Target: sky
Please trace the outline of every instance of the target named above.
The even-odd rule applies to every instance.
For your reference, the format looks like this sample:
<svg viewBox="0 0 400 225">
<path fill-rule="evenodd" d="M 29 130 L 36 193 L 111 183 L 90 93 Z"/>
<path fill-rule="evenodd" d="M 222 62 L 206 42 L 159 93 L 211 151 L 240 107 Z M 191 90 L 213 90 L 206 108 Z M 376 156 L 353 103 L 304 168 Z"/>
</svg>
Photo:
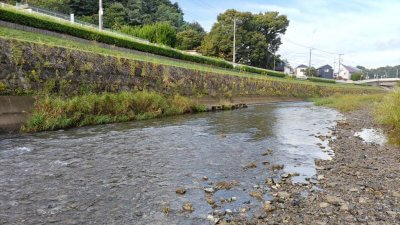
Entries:
<svg viewBox="0 0 400 225">
<path fill-rule="evenodd" d="M 270 0 L 175 0 L 181 7 L 185 15 L 185 20 L 189 22 L 198 21 L 208 32 L 216 21 L 217 15 L 228 9 L 235 9 L 241 11 L 247 11 L 255 13 L 270 11 L 276 11 L 288 16 L 290 24 L 286 33 L 282 38 L 282 44 L 279 51 L 283 58 L 288 60 L 293 67 L 302 64 L 308 65 L 310 48 L 315 48 L 312 52 L 312 65 L 316 67 L 329 64 L 337 70 L 339 54 L 343 54 L 342 59 L 342 64 L 354 66 L 360 65 L 370 68 L 391 65 L 389 66 L 400 65 L 400 0 Z"/>
</svg>

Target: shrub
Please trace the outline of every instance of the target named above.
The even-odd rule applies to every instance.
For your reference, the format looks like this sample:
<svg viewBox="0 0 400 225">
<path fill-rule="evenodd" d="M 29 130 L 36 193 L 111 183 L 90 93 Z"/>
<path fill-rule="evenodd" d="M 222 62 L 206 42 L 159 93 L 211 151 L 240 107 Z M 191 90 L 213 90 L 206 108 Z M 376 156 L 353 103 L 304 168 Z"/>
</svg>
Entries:
<svg viewBox="0 0 400 225">
<path fill-rule="evenodd" d="M 309 77 L 306 79 L 312 82 L 316 82 L 329 83 L 336 83 L 336 81 L 335 80 L 322 78 L 316 77 Z"/>
<path fill-rule="evenodd" d="M 270 76 L 279 77 L 285 77 L 285 74 L 281 72 L 275 71 L 259 68 L 249 66 L 241 65 L 242 66 L 237 66 L 234 68 L 240 71 L 245 72 L 256 73 Z"/>
<path fill-rule="evenodd" d="M 177 37 L 176 29 L 168 22 L 157 22 L 159 23 L 145 25 L 140 27 L 134 27 L 126 25 L 121 27 L 120 30 L 122 32 L 133 36 L 138 37 L 149 40 L 150 42 L 165 45 L 172 47 L 174 47 L 176 43 Z"/>
<path fill-rule="evenodd" d="M 7 87 L 4 83 L 0 81 L 0 94 L 4 93 L 5 91 L 6 93 Z"/>
<path fill-rule="evenodd" d="M 0 20 L 6 21 L 14 23 L 47 30 L 66 34 L 85 39 L 97 41 L 103 43 L 150 53 L 163 56 L 199 63 L 204 64 L 212 65 L 225 68 L 234 68 L 231 64 L 223 60 L 202 56 L 197 56 L 184 53 L 178 50 L 147 43 L 137 40 L 103 31 L 99 31 L 93 28 L 84 27 L 66 22 L 60 22 L 50 17 L 32 14 L 27 13 L 6 8 L 0 8 Z"/>
</svg>

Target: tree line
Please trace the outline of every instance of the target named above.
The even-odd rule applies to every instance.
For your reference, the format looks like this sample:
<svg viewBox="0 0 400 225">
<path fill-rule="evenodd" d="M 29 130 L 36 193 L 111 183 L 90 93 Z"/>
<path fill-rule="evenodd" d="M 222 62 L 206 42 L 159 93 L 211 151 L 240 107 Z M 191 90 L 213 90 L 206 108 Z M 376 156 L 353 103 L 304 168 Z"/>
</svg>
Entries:
<svg viewBox="0 0 400 225">
<path fill-rule="evenodd" d="M 282 62 L 281 57 L 276 53 L 282 43 L 280 36 L 284 34 L 290 22 L 285 15 L 281 15 L 277 12 L 268 12 L 255 14 L 248 12 L 241 12 L 234 10 L 228 10 L 218 16 L 217 20 L 208 34 L 198 22 L 184 22 L 184 14 L 178 3 L 173 3 L 169 0 L 103 0 L 104 14 L 104 26 L 127 34 L 146 39 L 152 42 L 184 50 L 196 50 L 204 55 L 217 57 L 231 61 L 233 57 L 233 21 L 237 20 L 236 39 L 236 53 L 237 63 L 258 67 L 270 69 L 276 64 Z M 32 5 L 67 14 L 74 13 L 78 19 L 95 24 L 98 23 L 98 0 L 29 0 L 28 2 Z M 15 4 L 17 0 L 5 0 L 11 4 Z"/>
</svg>

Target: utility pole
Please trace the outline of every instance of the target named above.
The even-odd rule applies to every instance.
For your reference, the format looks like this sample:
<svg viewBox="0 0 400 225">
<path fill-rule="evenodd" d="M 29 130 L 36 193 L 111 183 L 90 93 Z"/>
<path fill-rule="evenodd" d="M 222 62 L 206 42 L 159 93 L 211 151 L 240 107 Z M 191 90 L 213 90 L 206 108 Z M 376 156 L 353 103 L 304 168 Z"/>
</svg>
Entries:
<svg viewBox="0 0 400 225">
<path fill-rule="evenodd" d="M 99 0 L 99 30 L 102 30 L 103 28 L 103 13 L 102 0 Z"/>
<path fill-rule="evenodd" d="M 237 21 L 235 17 L 233 20 L 234 24 L 233 39 L 233 63 L 236 63 L 236 23 Z"/>
<path fill-rule="evenodd" d="M 276 57 L 275 58 L 276 53 L 275 50 L 273 56 L 274 57 L 273 61 L 274 59 L 273 64 L 274 62 L 273 67 L 274 72 L 276 69 L 276 59 L 275 61 Z"/>
<path fill-rule="evenodd" d="M 339 78 L 340 71 L 341 67 L 340 69 L 341 65 L 341 58 L 343 55 L 344 54 L 339 54 L 339 58 L 338 69 L 338 76 Z"/>
<path fill-rule="evenodd" d="M 312 48 L 310 48 L 309 60 L 309 64 L 308 73 L 309 76 L 312 75 L 311 72 L 311 67 L 312 53 Z"/>
</svg>

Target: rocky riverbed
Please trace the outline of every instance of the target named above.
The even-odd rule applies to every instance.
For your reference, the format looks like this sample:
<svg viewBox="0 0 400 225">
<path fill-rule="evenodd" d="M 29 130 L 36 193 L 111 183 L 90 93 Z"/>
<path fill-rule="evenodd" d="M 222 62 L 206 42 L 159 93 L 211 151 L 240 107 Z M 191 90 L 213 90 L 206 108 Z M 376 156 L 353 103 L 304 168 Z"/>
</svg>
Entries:
<svg viewBox="0 0 400 225">
<path fill-rule="evenodd" d="M 373 142 L 369 143 L 354 134 L 366 128 L 371 129 L 380 129 L 375 124 L 373 119 L 366 109 L 345 114 L 345 119 L 337 122 L 337 126 L 332 129 L 332 135 L 318 137 L 324 140 L 329 140 L 329 146 L 335 151 L 335 157 L 331 160 L 316 160 L 317 174 L 305 183 L 293 183 L 289 174 L 281 174 L 281 179 L 267 179 L 265 184 L 260 184 L 257 191 L 262 192 L 263 188 L 270 190 L 273 199 L 266 200 L 260 195 L 253 195 L 264 205 L 250 218 L 245 218 L 246 206 L 240 215 L 230 218 L 215 219 L 215 224 L 313 224 L 317 225 L 334 224 L 367 224 L 371 225 L 400 224 L 400 152 L 398 148 Z"/>
</svg>

